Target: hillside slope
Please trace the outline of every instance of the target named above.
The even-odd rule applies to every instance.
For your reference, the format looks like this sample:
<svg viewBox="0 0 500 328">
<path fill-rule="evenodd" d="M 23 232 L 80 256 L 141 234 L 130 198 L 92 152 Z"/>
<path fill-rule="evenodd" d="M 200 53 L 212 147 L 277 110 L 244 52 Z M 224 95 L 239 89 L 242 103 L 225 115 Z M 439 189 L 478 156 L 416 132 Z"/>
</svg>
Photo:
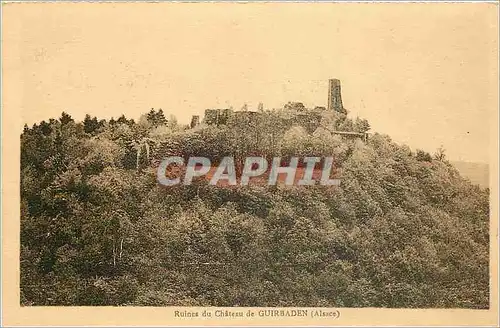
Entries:
<svg viewBox="0 0 500 328">
<path fill-rule="evenodd" d="M 332 134 L 330 129 L 366 130 L 368 123 L 322 111 L 320 124 L 313 130 L 305 112 L 305 129 L 279 111 L 268 111 L 253 119 L 235 117 L 222 126 L 207 125 L 189 129 L 172 124 L 156 113 L 144 117 L 137 123 L 124 117 L 110 121 L 87 117 L 84 122 L 75 122 L 67 115 L 25 129 L 21 137 L 21 301 L 23 305 L 262 306 L 398 307 L 403 308 L 489 308 L 489 192 L 463 178 L 446 160 L 435 160 L 423 152 L 414 153 L 407 146 L 395 144 L 388 136 L 375 134 L 366 141 Z M 214 160 L 228 155 L 240 160 L 249 155 L 284 156 L 333 156 L 341 172 L 341 186 L 237 186 L 222 188 L 210 185 L 203 178 L 191 185 L 159 186 L 151 161 L 173 154 L 184 156 L 205 156 Z"/>
</svg>

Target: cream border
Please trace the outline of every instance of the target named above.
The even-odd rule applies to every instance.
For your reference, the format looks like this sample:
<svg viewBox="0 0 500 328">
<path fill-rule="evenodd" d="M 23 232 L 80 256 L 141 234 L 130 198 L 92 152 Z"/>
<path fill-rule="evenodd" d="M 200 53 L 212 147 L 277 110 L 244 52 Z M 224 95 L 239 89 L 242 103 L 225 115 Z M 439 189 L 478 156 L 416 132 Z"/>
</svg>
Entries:
<svg viewBox="0 0 500 328">
<path fill-rule="evenodd" d="M 213 326 L 242 325 L 253 326 L 258 325 L 279 326 L 314 325 L 318 326 L 349 325 L 401 325 L 447 325 L 451 326 L 468 325 L 480 326 L 485 325 L 498 325 L 498 167 L 498 107 L 492 111 L 490 148 L 491 160 L 490 164 L 491 202 L 491 306 L 489 310 L 442 310 L 438 309 L 410 310 L 376 309 L 372 308 L 356 309 L 341 308 L 341 317 L 337 320 L 322 318 L 297 320 L 293 318 L 286 318 L 224 319 L 183 319 L 174 317 L 172 312 L 183 308 L 158 308 L 52 307 L 19 307 L 19 160 L 20 152 L 18 127 L 22 126 L 19 100 L 30 95 L 24 95 L 22 89 L 13 87 L 12 80 L 21 80 L 21 75 L 15 72 L 3 75 L 2 134 L 2 225 L 2 286 L 3 322 L 5 326 L 58 325 L 92 325 L 109 326 L 113 325 L 140 326 L 181 326 L 185 325 L 194 326 L 208 325 Z M 490 74 L 491 83 L 498 85 L 498 68 Z M 15 54 L 15 49 L 3 49 L 2 54 L 4 59 Z M 474 4 L 476 6 L 484 6 L 485 10 L 496 11 L 496 5 Z M 434 4 L 436 11 L 442 6 L 455 4 Z M 111 6 L 122 5 L 109 3 L 98 6 Z M 201 310 L 205 308 L 189 308 L 189 310 Z M 377 4 L 378 9 L 388 4 Z M 301 4 L 307 6 L 313 4 Z M 493 22 L 498 25 L 498 21 Z M 496 97 L 498 103 L 498 93 Z"/>
</svg>

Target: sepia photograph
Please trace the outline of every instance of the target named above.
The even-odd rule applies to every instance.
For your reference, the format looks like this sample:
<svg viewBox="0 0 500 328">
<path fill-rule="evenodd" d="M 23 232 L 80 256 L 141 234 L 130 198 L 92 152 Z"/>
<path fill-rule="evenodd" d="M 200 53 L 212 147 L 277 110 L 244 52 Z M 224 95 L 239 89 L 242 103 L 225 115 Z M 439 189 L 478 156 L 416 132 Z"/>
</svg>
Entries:
<svg viewBox="0 0 500 328">
<path fill-rule="evenodd" d="M 471 322 L 498 325 L 498 5 L 493 3 L 405 4 L 300 3 L 2 3 L 2 262 L 3 310 L 13 324 L 50 324 L 60 313 L 84 325 L 126 325 L 126 321 L 96 321 L 108 310 L 118 317 L 127 311 L 157 311 L 156 325 L 173 319 L 176 325 L 210 324 L 257 325 L 272 320 L 271 325 L 334 325 L 355 323 L 364 309 L 380 316 L 371 324 L 391 323 L 391 313 L 419 315 L 418 310 L 433 310 L 436 322 L 423 316 L 412 324 Z M 50 311 L 46 319 L 37 319 L 31 311 Z M 135 318 L 147 326 L 154 315 Z"/>
</svg>

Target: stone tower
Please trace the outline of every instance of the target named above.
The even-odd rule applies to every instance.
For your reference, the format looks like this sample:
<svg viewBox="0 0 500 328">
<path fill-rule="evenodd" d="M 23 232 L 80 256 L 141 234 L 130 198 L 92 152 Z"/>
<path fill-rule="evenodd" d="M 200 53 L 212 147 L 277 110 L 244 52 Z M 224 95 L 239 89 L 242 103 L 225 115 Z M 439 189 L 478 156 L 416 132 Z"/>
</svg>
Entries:
<svg viewBox="0 0 500 328">
<path fill-rule="evenodd" d="M 341 90 L 340 80 L 336 79 L 330 79 L 329 81 L 328 98 L 328 110 L 334 110 L 341 113 L 346 113 L 346 110 L 344 108 L 342 103 Z"/>
<path fill-rule="evenodd" d="M 192 118 L 190 125 L 191 128 L 193 128 L 199 125 L 200 123 L 200 116 L 196 115 L 193 115 Z"/>
</svg>

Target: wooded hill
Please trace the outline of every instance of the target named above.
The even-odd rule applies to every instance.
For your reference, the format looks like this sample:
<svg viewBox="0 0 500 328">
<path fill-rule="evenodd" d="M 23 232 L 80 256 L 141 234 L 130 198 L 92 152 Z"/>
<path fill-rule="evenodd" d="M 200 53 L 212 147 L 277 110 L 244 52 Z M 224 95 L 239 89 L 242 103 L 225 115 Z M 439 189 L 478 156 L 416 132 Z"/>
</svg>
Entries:
<svg viewBox="0 0 500 328">
<path fill-rule="evenodd" d="M 68 114 L 25 128 L 21 136 L 21 305 L 270 306 L 392 307 L 417 308 L 489 308 L 489 192 L 463 178 L 440 151 L 433 155 L 394 143 L 387 135 L 373 134 L 365 141 L 358 138 L 343 138 L 330 132 L 365 130 L 369 127 L 364 120 L 353 120 L 342 114 L 320 110 L 320 126 L 310 134 L 303 126 L 286 126 L 286 110 L 262 111 L 256 120 L 234 117 L 222 125 L 201 125 L 193 129 L 181 126 L 162 112 L 153 110 L 136 122 L 123 116 L 116 120 L 101 120 L 87 116 L 83 122 L 75 122 Z M 217 158 L 228 156 L 242 158 L 248 154 L 267 154 L 275 156 L 333 156 L 341 171 L 341 187 L 313 186 L 237 186 L 233 188 L 220 188 L 209 185 L 203 179 L 194 185 L 159 186 L 151 163 L 171 154 Z"/>
</svg>

